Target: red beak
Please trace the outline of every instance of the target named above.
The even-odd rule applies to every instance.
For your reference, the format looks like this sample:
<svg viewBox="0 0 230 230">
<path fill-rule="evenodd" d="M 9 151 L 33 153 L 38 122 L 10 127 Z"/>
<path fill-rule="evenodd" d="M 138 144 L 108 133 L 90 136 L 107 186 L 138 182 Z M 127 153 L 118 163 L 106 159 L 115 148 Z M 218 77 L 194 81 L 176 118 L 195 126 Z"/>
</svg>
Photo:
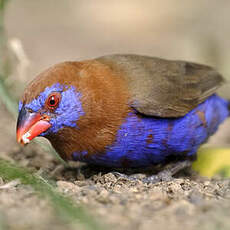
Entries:
<svg viewBox="0 0 230 230">
<path fill-rule="evenodd" d="M 29 143 L 31 140 L 47 130 L 47 129 L 51 127 L 51 125 L 49 122 L 49 118 L 48 116 L 44 116 L 39 113 L 31 112 L 29 111 L 23 106 L 19 114 L 17 124 L 17 142 L 23 145 Z"/>
</svg>

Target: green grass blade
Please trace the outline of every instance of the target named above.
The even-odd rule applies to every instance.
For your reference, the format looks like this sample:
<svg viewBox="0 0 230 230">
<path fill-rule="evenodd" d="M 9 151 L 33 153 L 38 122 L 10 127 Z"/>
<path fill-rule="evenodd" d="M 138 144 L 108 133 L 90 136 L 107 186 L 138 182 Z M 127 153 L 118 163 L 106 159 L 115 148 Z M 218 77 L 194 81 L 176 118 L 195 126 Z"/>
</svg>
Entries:
<svg viewBox="0 0 230 230">
<path fill-rule="evenodd" d="M 2 79 L 4 79 L 0 74 L 0 97 L 2 101 L 6 107 L 7 109 L 14 118 L 16 119 L 16 118 L 18 111 L 18 106 L 15 100 L 13 99 L 12 98 L 9 94 L 4 84 L 4 80 Z"/>
<path fill-rule="evenodd" d="M 32 186 L 34 190 L 39 192 L 43 196 L 48 197 L 52 204 L 58 216 L 69 223 L 81 223 L 84 229 L 91 230 L 97 230 L 102 229 L 95 220 L 91 216 L 87 214 L 83 207 L 73 204 L 72 200 L 66 197 L 65 197 L 55 190 L 55 189 L 49 182 L 42 178 L 30 172 L 26 169 L 15 165 L 4 160 L 0 159 L 0 176 L 5 180 L 9 181 L 17 179 L 20 179 L 21 183 L 23 184 Z"/>
</svg>

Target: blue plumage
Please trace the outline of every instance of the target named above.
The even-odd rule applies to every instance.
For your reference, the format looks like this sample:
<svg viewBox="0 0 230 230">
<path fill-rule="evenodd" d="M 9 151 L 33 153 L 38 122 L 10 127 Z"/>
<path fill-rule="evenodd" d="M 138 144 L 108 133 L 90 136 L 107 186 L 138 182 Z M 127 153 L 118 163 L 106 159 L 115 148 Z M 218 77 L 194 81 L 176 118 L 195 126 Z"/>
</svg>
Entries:
<svg viewBox="0 0 230 230">
<path fill-rule="evenodd" d="M 172 119 L 168 119 L 148 117 L 139 115 L 134 112 L 130 113 L 127 118 L 118 131 L 116 141 L 111 146 L 107 146 L 105 153 L 101 153 L 88 156 L 86 151 L 79 153 L 75 152 L 73 156 L 75 160 L 87 161 L 92 163 L 114 167 L 141 167 L 146 166 L 164 161 L 168 155 L 187 155 L 187 156 L 195 154 L 199 146 L 206 141 L 208 137 L 216 131 L 220 123 L 224 121 L 229 116 L 229 112 L 228 108 L 229 104 L 228 100 L 223 99 L 216 95 L 213 95 L 204 102 L 190 112 L 184 117 Z"/>
<path fill-rule="evenodd" d="M 79 160 L 101 165 L 116 167 L 141 167 L 162 162 L 170 155 L 182 155 L 186 154 L 188 156 L 192 155 L 196 152 L 199 145 L 206 141 L 207 138 L 215 132 L 221 122 L 229 116 L 228 101 L 214 94 L 204 102 L 184 116 L 185 117 L 168 119 L 150 117 L 139 114 L 134 111 L 128 114 L 128 116 L 117 132 L 115 142 L 111 145 L 106 147 L 106 152 L 93 154 L 89 156 L 87 150 L 79 152 L 73 152 L 72 156 L 74 160 Z M 65 126 L 77 128 L 77 122 L 84 113 L 81 101 L 81 94 L 73 87 L 69 87 L 59 84 L 55 84 L 50 87 L 47 87 L 40 95 L 25 106 L 35 112 L 42 111 L 47 96 L 52 92 L 60 92 L 62 99 L 59 106 L 56 110 L 50 121 L 52 127 L 45 132 L 40 134 L 40 136 L 46 136 L 47 134 L 56 133 Z M 19 111 L 22 106 L 22 102 L 19 102 Z"/>
<path fill-rule="evenodd" d="M 31 110 L 35 112 L 40 112 L 42 113 L 44 109 L 45 102 L 49 94 L 53 92 L 60 92 L 61 94 L 61 100 L 58 108 L 56 109 L 54 115 L 53 112 L 45 111 L 47 115 L 52 117 L 51 118 L 50 122 L 52 126 L 52 127 L 45 132 L 40 134 L 40 136 L 45 136 L 48 134 L 52 133 L 56 133 L 65 126 L 78 128 L 76 122 L 80 117 L 84 115 L 84 113 L 81 102 L 81 93 L 76 91 L 75 87 L 71 86 L 67 86 L 57 83 L 49 87 L 46 87 L 45 89 L 38 97 L 34 99 L 29 103 L 25 105 L 26 108 Z M 22 102 L 19 102 L 19 110 L 21 110 L 22 104 Z"/>
</svg>

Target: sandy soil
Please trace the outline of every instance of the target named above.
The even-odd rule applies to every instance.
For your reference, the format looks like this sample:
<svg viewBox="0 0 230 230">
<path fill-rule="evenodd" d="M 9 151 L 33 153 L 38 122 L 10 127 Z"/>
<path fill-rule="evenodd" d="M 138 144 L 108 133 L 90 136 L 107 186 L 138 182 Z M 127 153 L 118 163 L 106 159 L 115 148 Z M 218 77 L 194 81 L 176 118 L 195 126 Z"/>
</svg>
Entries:
<svg viewBox="0 0 230 230">
<path fill-rule="evenodd" d="M 156 184 L 144 184 L 140 180 L 134 181 L 117 177 L 113 174 L 105 170 L 86 166 L 81 166 L 72 164 L 70 168 L 65 168 L 53 158 L 41 151 L 37 151 L 34 146 L 23 151 L 20 149 L 9 154 L 12 159 L 22 165 L 35 170 L 42 168 L 39 173 L 44 176 L 55 181 L 58 189 L 62 193 L 71 197 L 78 204 L 83 204 L 92 215 L 103 224 L 108 229 L 120 230 L 121 229 L 139 230 L 162 229 L 175 230 L 186 229 L 191 230 L 200 229 L 204 230 L 225 229 L 230 229 L 229 215 L 230 201 L 230 179 L 225 180 L 218 178 L 210 180 L 205 178 L 200 177 L 190 170 L 185 171 L 172 180 L 167 182 L 160 182 Z M 18 185 L 5 189 L 0 189 L 0 212 L 5 221 L 7 226 L 11 229 L 74 229 L 67 227 L 54 215 L 49 203 L 45 200 L 40 198 L 29 186 Z M 5 184 L 2 180 L 0 184 Z"/>
</svg>

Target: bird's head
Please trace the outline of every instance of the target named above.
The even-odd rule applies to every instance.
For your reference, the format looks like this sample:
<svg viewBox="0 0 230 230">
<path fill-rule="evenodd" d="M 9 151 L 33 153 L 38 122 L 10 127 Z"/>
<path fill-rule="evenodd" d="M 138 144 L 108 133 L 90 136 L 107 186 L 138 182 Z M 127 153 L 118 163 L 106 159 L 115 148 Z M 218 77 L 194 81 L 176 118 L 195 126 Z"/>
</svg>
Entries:
<svg viewBox="0 0 230 230">
<path fill-rule="evenodd" d="M 17 141 L 23 145 L 28 143 L 34 138 L 38 136 L 43 136 L 49 139 L 49 140 L 58 153 L 65 159 L 71 159 L 72 153 L 81 152 L 87 152 L 87 154 L 91 154 L 105 151 L 106 147 L 111 145 L 115 139 L 116 133 L 129 111 L 128 102 L 128 94 L 122 79 L 116 76 L 110 68 L 94 60 L 78 62 L 66 62 L 58 64 L 50 68 L 39 75 L 27 86 L 19 103 L 19 114 L 17 124 Z"/>
<path fill-rule="evenodd" d="M 19 103 L 19 114 L 17 124 L 17 141 L 22 144 L 27 144 L 34 138 L 38 136 L 46 136 L 50 134 L 54 134 L 64 127 L 77 127 L 77 122 L 84 113 L 81 100 L 82 95 L 77 89 L 78 67 L 71 63 L 62 63 L 49 69 L 38 76 L 28 85 L 24 92 L 22 99 Z"/>
</svg>

